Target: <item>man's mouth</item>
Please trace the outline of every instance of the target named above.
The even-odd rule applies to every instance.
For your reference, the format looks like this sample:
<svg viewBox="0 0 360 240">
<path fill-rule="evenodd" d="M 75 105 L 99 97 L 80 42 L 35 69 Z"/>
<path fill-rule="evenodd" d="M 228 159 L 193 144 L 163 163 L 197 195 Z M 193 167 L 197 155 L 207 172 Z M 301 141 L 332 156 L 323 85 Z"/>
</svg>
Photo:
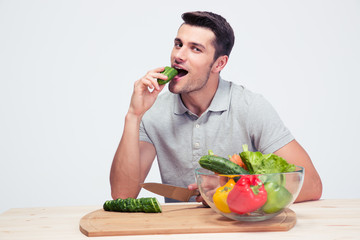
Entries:
<svg viewBox="0 0 360 240">
<path fill-rule="evenodd" d="M 178 66 L 173 67 L 178 71 L 178 74 L 174 77 L 176 77 L 176 79 L 182 78 L 184 76 L 188 74 L 188 71 Z"/>
</svg>

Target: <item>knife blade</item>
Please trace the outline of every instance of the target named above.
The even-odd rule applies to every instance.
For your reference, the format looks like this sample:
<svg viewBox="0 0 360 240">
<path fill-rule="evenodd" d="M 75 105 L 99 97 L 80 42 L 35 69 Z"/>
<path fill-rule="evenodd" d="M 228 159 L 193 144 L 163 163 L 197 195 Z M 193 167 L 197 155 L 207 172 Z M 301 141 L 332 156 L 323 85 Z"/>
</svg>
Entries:
<svg viewBox="0 0 360 240">
<path fill-rule="evenodd" d="M 186 188 L 174 186 L 172 185 L 157 183 L 143 183 L 139 185 L 145 189 L 156 194 L 169 198 L 174 199 L 179 201 L 188 202 L 189 200 L 192 196 L 196 196 L 200 194 L 198 190 L 190 190 Z"/>
</svg>

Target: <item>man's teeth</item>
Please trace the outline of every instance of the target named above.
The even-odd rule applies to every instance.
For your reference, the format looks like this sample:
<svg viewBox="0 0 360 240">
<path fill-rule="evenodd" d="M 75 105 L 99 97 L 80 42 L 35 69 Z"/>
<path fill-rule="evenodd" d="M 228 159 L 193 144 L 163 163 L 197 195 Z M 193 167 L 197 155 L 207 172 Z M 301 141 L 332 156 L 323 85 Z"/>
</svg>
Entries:
<svg viewBox="0 0 360 240">
<path fill-rule="evenodd" d="M 175 69 L 181 70 L 185 70 L 179 67 L 175 67 Z"/>
</svg>

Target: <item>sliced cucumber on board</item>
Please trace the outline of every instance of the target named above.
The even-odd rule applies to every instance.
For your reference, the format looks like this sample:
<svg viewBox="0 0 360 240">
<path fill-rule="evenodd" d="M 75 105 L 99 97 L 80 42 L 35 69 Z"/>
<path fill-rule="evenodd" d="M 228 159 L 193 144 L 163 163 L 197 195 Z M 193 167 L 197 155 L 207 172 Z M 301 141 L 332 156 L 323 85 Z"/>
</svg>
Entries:
<svg viewBox="0 0 360 240">
<path fill-rule="evenodd" d="M 111 200 L 107 200 L 103 205 L 103 209 L 106 211 L 127 212 L 137 212 L 154 213 L 158 213 L 162 212 L 161 206 L 158 200 L 154 197 L 150 197 L 148 198 L 140 198 L 136 199 L 132 198 Z"/>
</svg>

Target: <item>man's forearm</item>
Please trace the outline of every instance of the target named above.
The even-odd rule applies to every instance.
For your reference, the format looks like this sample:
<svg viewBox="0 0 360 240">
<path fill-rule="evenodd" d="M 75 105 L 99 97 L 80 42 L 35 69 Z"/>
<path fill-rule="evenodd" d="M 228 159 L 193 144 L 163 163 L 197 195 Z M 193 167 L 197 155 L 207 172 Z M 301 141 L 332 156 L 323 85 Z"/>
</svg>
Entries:
<svg viewBox="0 0 360 240">
<path fill-rule="evenodd" d="M 128 113 L 125 118 L 124 131 L 117 150 L 115 154 L 111 168 L 110 175 L 111 192 L 113 199 L 121 198 L 125 198 L 129 197 L 136 198 L 140 190 L 139 184 L 142 180 L 141 179 L 140 154 L 139 137 L 139 129 L 141 118 L 137 116 Z"/>
</svg>

